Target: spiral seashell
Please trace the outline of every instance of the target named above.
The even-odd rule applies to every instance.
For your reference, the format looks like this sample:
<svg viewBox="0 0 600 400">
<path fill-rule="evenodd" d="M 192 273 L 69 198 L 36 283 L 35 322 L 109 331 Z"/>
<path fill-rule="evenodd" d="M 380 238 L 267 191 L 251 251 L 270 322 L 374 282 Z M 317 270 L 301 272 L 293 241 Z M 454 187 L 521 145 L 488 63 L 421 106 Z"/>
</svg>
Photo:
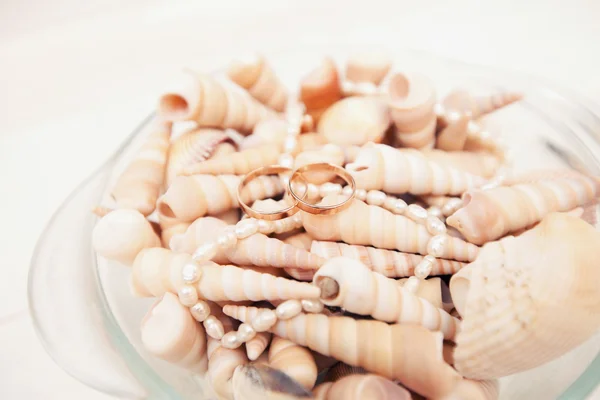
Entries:
<svg viewBox="0 0 600 400">
<path fill-rule="evenodd" d="M 214 129 L 204 128 L 188 131 L 171 142 L 168 153 L 168 160 L 166 172 L 166 182 L 168 187 L 175 177 L 181 174 L 184 168 L 192 164 L 208 160 L 216 150 L 219 145 L 227 141 L 228 137 L 223 131 Z"/>
<path fill-rule="evenodd" d="M 247 355 L 250 361 L 254 361 L 258 359 L 263 353 L 271 341 L 272 335 L 270 332 L 257 332 L 255 336 L 250 340 L 245 343 Z"/>
<path fill-rule="evenodd" d="M 484 152 L 456 151 L 444 151 L 436 149 L 422 151 L 423 156 L 429 160 L 444 166 L 451 167 L 468 173 L 486 178 L 491 178 L 496 174 L 502 164 L 501 159 L 494 155 Z"/>
<path fill-rule="evenodd" d="M 166 248 L 170 248 L 170 243 L 173 237 L 183 233 L 187 230 L 191 223 L 187 221 L 181 221 L 177 219 L 172 217 L 168 217 L 158 212 L 158 217 L 160 229 L 160 235 L 162 246 Z"/>
<path fill-rule="evenodd" d="M 221 346 L 221 341 L 208 337 L 208 365 L 207 380 L 210 384 L 215 392 L 222 398 L 232 400 L 234 399 L 234 387 L 233 383 L 234 373 L 238 367 L 244 366 L 249 362 L 243 348 L 239 347 L 235 349 L 229 349 Z"/>
<path fill-rule="evenodd" d="M 171 123 L 155 120 L 152 126 L 152 130 L 142 146 L 137 152 L 133 159 L 119 177 L 111 191 L 111 195 L 117 204 L 118 208 L 136 209 L 145 216 L 153 212 L 163 183 L 171 132 Z"/>
<path fill-rule="evenodd" d="M 217 176 L 207 175 L 194 175 L 190 176 L 178 176 L 164 194 L 158 200 L 158 212 L 166 217 L 181 221 L 193 221 L 200 217 L 207 215 L 216 215 L 228 210 L 239 207 L 237 196 L 237 190 L 242 177 L 233 175 L 221 175 Z M 279 178 L 274 176 L 260 176 L 247 184 L 242 193 L 243 199 L 247 205 L 258 199 L 273 197 L 283 193 L 283 187 Z"/>
<path fill-rule="evenodd" d="M 326 305 L 340 307 L 352 313 L 362 315 L 370 315 L 380 321 L 420 325 L 434 331 L 438 330 L 443 333 L 445 339 L 453 339 L 459 327 L 459 321 L 443 310 L 435 307 L 429 302 L 413 294 L 399 285 L 395 280 L 385 277 L 370 270 L 360 261 L 342 257 L 329 259 L 316 273 L 312 282 L 321 289 L 321 301 Z"/>
<path fill-rule="evenodd" d="M 162 95 L 159 102 L 158 111 L 163 118 L 170 121 L 195 121 L 202 127 L 213 127 L 225 129 L 230 128 L 242 133 L 250 133 L 258 122 L 265 119 L 276 118 L 278 114 L 254 99 L 238 87 L 218 81 L 212 76 L 186 71 L 182 76 L 182 82 L 173 90 Z"/>
<path fill-rule="evenodd" d="M 273 119 L 269 119 L 263 120 L 256 124 L 251 135 L 245 137 L 240 144 L 240 150 L 244 150 L 258 147 L 270 144 L 275 144 L 282 148 L 288 132 L 288 124 L 286 120 L 282 118 L 275 118 Z"/>
<path fill-rule="evenodd" d="M 420 282 L 415 295 L 426 300 L 438 309 L 442 309 L 448 313 L 454 308 L 449 289 L 445 282 L 439 278 L 429 278 Z M 407 278 L 397 280 L 398 286 L 403 286 L 407 279 Z"/>
<path fill-rule="evenodd" d="M 435 130 L 437 117 L 434 110 L 436 95 L 433 85 L 425 76 L 415 73 L 397 73 L 391 77 L 388 90 L 390 99 L 389 104 L 391 117 L 396 127 L 396 141 L 402 147 L 409 147 L 421 149 L 426 148 L 432 148 L 435 142 Z"/>
<path fill-rule="evenodd" d="M 194 221 L 187 229 L 184 233 L 173 236 L 170 242 L 170 247 L 173 251 L 191 254 L 199 247 L 205 243 L 216 240 L 228 225 L 227 223 L 214 217 L 201 217 Z M 222 264 L 227 264 L 229 260 L 222 249 L 219 249 L 216 254 L 212 259 L 215 263 Z"/>
<path fill-rule="evenodd" d="M 384 249 L 393 249 L 409 253 L 427 254 L 427 245 L 432 236 L 427 230 L 425 226 L 401 215 L 395 215 L 381 207 L 368 205 L 357 199 L 353 199 L 351 206 L 335 215 L 315 215 L 302 212 L 303 225 L 307 232 L 317 240 L 330 241 L 342 241 L 348 244 L 363 245 L 368 245 Z M 447 236 L 440 258 L 459 261 L 473 261 L 477 255 L 479 247 L 455 237 Z M 344 200 L 344 195 L 331 195 L 326 197 L 318 204 L 325 205 L 337 204 Z"/>
<path fill-rule="evenodd" d="M 311 251 L 311 247 L 313 242 L 312 236 L 306 232 L 300 232 L 283 239 L 283 242 L 304 250 Z M 318 256 L 324 257 L 322 254 Z"/>
<path fill-rule="evenodd" d="M 228 265 L 222 266 L 212 262 L 205 262 L 199 267 L 202 275 L 200 280 L 195 284 L 200 298 L 213 301 L 276 300 L 319 298 L 320 290 L 309 283 L 298 282 Z M 176 293 L 184 284 L 182 273 L 184 265 L 191 263 L 192 259 L 190 255 L 185 253 L 177 253 L 161 248 L 152 248 L 144 250 L 138 254 L 132 268 L 132 286 L 138 296 L 160 296 L 167 292 Z"/>
<path fill-rule="evenodd" d="M 148 312 L 141 325 L 141 339 L 145 349 L 155 356 L 162 359 L 198 373 L 205 373 L 207 368 L 206 345 L 206 335 L 203 327 L 191 315 L 188 309 L 180 303 L 176 295 L 166 292 Z"/>
<path fill-rule="evenodd" d="M 262 55 L 257 54 L 252 56 L 241 59 L 235 60 L 229 65 L 227 72 L 228 77 L 234 82 L 245 89 L 256 99 L 260 102 L 273 109 L 280 112 L 284 110 L 287 99 L 287 91 L 282 82 L 278 79 L 270 65 L 266 61 Z"/>
<path fill-rule="evenodd" d="M 547 214 L 557 211 L 568 211 L 591 202 L 598 197 L 600 189 L 600 182 L 595 178 L 573 172 L 562 176 L 509 186 L 503 186 L 492 188 L 488 190 L 470 191 L 463 196 L 463 207 L 447 218 L 447 224 L 455 228 L 471 242 L 477 244 L 482 244 L 499 238 L 508 233 L 530 226 L 539 221 Z"/>
<path fill-rule="evenodd" d="M 378 86 L 389 71 L 392 65 L 391 59 L 385 55 L 372 53 L 370 54 L 355 54 L 347 59 L 345 75 L 347 80 L 357 83 L 364 82 L 368 82 Z"/>
<path fill-rule="evenodd" d="M 235 400 L 307 400 L 312 399 L 311 392 L 307 390 L 282 371 L 263 364 L 252 363 L 252 364 L 240 366 L 235 371 L 233 378 L 234 396 Z"/>
<path fill-rule="evenodd" d="M 232 209 L 225 211 L 214 216 L 214 218 L 216 218 L 224 222 L 229 225 L 233 225 L 238 224 L 236 223 L 240 221 L 240 210 L 238 209 Z"/>
<path fill-rule="evenodd" d="M 383 322 L 372 320 L 358 320 L 348 317 L 328 317 L 322 314 L 301 314 L 291 319 L 278 322 L 269 330 L 279 336 L 350 365 L 362 367 L 369 371 L 399 382 L 408 388 L 428 397 L 438 398 L 450 393 L 461 378 L 453 369 L 442 360 L 442 346 L 443 338 L 441 332 L 432 332 L 420 326 L 399 324 L 389 325 Z M 244 322 L 252 319 L 261 309 L 250 307 L 228 305 L 223 308 L 224 313 Z"/>
<path fill-rule="evenodd" d="M 360 374 L 347 376 L 334 383 L 330 382 L 326 382 L 318 386 L 313 393 L 316 400 L 361 400 L 366 399 L 389 400 L 408 400 L 412 399 L 411 393 L 406 389 L 387 379 L 377 375 L 371 374 Z"/>
<path fill-rule="evenodd" d="M 280 370 L 302 385 L 306 390 L 311 390 L 316 381 L 318 372 L 315 361 L 310 351 L 306 348 L 298 345 L 290 341 L 274 335 L 269 350 L 269 365 L 273 368 Z"/>
<path fill-rule="evenodd" d="M 468 125 L 471 119 L 470 116 L 463 114 L 451 114 L 447 118 L 447 124 L 439 133 L 436 140 L 435 147 L 441 150 L 448 151 L 459 151 L 464 149 L 468 134 Z"/>
<path fill-rule="evenodd" d="M 326 378 L 325 376 L 325 381 L 335 382 L 347 376 L 352 375 L 358 375 L 367 374 L 367 372 L 364 368 L 352 366 L 346 364 L 341 362 L 334 364 L 327 373 Z"/>
<path fill-rule="evenodd" d="M 223 174 L 244 175 L 257 168 L 276 164 L 281 153 L 278 146 L 274 144 L 272 145 L 266 145 L 237 152 L 230 155 L 193 164 L 183 168 L 182 175 L 208 174 L 217 175 Z"/>
<path fill-rule="evenodd" d="M 317 122 L 323 111 L 342 98 L 342 91 L 337 69 L 334 61 L 330 58 L 325 58 L 318 67 L 313 70 L 300 81 L 300 101 L 305 105 L 307 113 Z"/>
<path fill-rule="evenodd" d="M 419 255 L 358 245 L 349 245 L 344 243 L 313 240 L 310 250 L 312 253 L 327 259 L 341 256 L 354 259 L 359 260 L 370 269 L 378 273 L 390 278 L 406 277 L 414 275 L 414 268 L 422 261 L 423 257 Z M 452 275 L 462 268 L 465 264 L 460 262 L 442 259 L 437 258 L 434 263 L 430 275 Z"/>
<path fill-rule="evenodd" d="M 316 163 L 322 163 L 324 162 L 339 166 L 343 166 L 345 157 L 343 151 L 340 147 L 333 144 L 327 144 L 320 148 L 302 152 L 297 155 L 294 160 L 294 168 L 299 168 L 306 165 Z M 336 176 L 335 173 L 321 172 L 315 172 L 310 174 L 310 182 L 314 184 L 320 184 L 331 181 Z"/>
<path fill-rule="evenodd" d="M 381 99 L 374 97 L 358 96 L 356 97 L 349 97 L 337 102 L 327 109 L 321 116 L 318 123 L 317 131 L 326 138 L 329 142 L 340 145 L 362 145 L 368 142 L 380 142 L 383 138 L 390 124 L 390 119 L 386 105 Z"/>
<path fill-rule="evenodd" d="M 499 382 L 496 380 L 485 380 L 479 381 L 477 380 L 463 379 L 455 388 L 453 392 L 441 399 L 442 400 L 497 400 L 499 397 Z"/>
<path fill-rule="evenodd" d="M 522 99 L 523 95 L 520 93 L 504 91 L 485 96 L 474 96 L 464 90 L 455 90 L 446 96 L 443 102 L 444 109 L 453 111 L 469 115 L 471 118 L 476 119 Z"/>
<path fill-rule="evenodd" d="M 346 165 L 346 169 L 355 179 L 357 188 L 368 190 L 382 190 L 388 193 L 399 194 L 409 193 L 416 195 L 432 194 L 437 195 L 459 195 L 467 190 L 478 186 L 484 183 L 483 178 L 463 171 L 428 160 L 421 152 L 411 149 L 395 149 L 386 145 L 370 143 L 362 147 L 354 163 Z M 397 171 L 405 171 L 401 174 Z"/>
<path fill-rule="evenodd" d="M 600 234 L 591 226 L 578 218 L 558 213 L 550 213 L 535 227 L 516 238 L 511 236 L 484 245 L 476 261 L 457 273 L 451 280 L 450 287 L 455 306 L 463 319 L 462 328 L 456 338 L 455 367 L 463 376 L 472 379 L 491 379 L 513 374 L 533 368 L 560 356 L 584 342 L 600 329 L 600 293 L 597 289 L 600 275 L 596 260 L 600 257 Z"/>
<path fill-rule="evenodd" d="M 141 213 L 133 209 L 118 209 L 108 213 L 98 221 L 93 230 L 92 235 L 92 241 L 93 247 L 97 254 L 107 259 L 114 260 L 126 265 L 130 266 L 139 252 L 145 248 L 156 247 L 161 245 L 160 239 L 154 230 L 152 226 Z"/>
</svg>

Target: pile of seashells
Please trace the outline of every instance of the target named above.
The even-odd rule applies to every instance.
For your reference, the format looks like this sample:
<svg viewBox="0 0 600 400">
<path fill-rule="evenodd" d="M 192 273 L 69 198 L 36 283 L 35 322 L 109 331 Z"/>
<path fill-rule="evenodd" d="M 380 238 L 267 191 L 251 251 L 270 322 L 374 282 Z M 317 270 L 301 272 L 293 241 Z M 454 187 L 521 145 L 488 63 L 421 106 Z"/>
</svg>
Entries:
<svg viewBox="0 0 600 400">
<path fill-rule="evenodd" d="M 600 234 L 593 227 L 600 180 L 573 170 L 539 170 L 515 174 L 505 162 L 503 152 L 479 118 L 522 99 L 518 93 L 473 94 L 457 89 L 438 101 L 432 82 L 418 73 L 393 72 L 391 62 L 384 56 L 365 55 L 348 58 L 343 76 L 329 57 L 300 80 L 298 89 L 291 96 L 263 56 L 233 61 L 223 76 L 186 72 L 178 86 L 161 96 L 150 134 L 111 190 L 113 203 L 96 208 L 99 219 L 92 236 L 97 255 L 131 267 L 131 288 L 135 295 L 159 298 L 140 326 L 142 341 L 151 354 L 207 378 L 216 399 L 497 399 L 497 378 L 531 369 L 562 355 L 590 338 L 600 327 L 600 270 L 595 263 L 600 256 Z M 303 211 L 275 221 L 250 217 L 240 212 L 240 199 L 258 212 L 270 213 L 293 205 L 288 174 L 257 176 L 237 193 L 244 176 L 258 168 L 278 165 L 292 170 L 322 162 L 343 168 L 353 177 L 355 186 L 343 186 L 332 171 L 318 171 L 303 181 L 305 200 L 322 207 L 350 199 L 351 206 L 335 214 L 315 214 Z M 192 121 L 195 126 L 176 136 L 174 127 Z"/>
</svg>

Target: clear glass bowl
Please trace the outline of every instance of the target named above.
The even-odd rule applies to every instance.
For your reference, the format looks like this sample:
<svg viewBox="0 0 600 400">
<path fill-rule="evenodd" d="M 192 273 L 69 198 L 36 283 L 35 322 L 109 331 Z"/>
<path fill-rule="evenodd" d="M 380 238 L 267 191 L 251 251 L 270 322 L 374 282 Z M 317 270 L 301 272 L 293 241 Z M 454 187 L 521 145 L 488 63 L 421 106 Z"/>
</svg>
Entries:
<svg viewBox="0 0 600 400">
<path fill-rule="evenodd" d="M 125 141 L 112 157 L 73 192 L 55 214 L 39 241 L 32 261 L 29 279 L 29 305 L 38 334 L 46 349 L 58 364 L 78 380 L 101 391 L 125 398 L 172 399 L 213 399 L 203 379 L 151 356 L 141 346 L 139 326 L 142 318 L 154 300 L 134 298 L 130 293 L 128 285 L 129 269 L 96 257 L 91 247 L 91 230 L 97 218 L 89 210 L 103 201 L 112 182 L 123 168 L 146 133 L 147 118 Z M 434 81 L 440 98 L 452 88 L 463 87 L 479 92 L 506 89 L 522 91 L 526 96 L 523 101 L 486 117 L 485 125 L 502 138 L 514 168 L 525 169 L 566 165 L 600 175 L 600 116 L 589 102 L 564 89 L 529 76 L 464 63 L 421 52 L 379 48 L 394 56 L 394 69 L 421 71 Z M 501 399 L 584 399 L 600 381 L 600 333 L 583 345 L 560 358 L 539 368 L 501 379 Z M 291 87 L 325 55 L 332 55 L 341 67 L 345 54 L 364 50 L 352 46 L 336 46 L 335 50 L 309 48 L 282 52 L 268 57 L 280 77 Z"/>
</svg>

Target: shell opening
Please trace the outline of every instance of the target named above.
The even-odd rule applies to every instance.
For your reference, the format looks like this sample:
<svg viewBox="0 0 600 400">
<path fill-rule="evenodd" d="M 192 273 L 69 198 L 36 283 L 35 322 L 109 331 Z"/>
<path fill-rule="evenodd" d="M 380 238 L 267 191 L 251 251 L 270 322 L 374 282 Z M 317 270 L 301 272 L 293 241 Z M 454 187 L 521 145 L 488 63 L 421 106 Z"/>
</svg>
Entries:
<svg viewBox="0 0 600 400">
<path fill-rule="evenodd" d="M 330 301 L 334 300 L 339 294 L 340 290 L 338 282 L 333 279 L 333 278 L 325 276 L 318 276 L 315 281 L 315 285 L 321 289 L 321 293 L 320 295 L 321 299 L 325 300 Z"/>
<path fill-rule="evenodd" d="M 158 209 L 159 213 L 167 217 L 171 218 L 175 218 L 175 214 L 169 205 L 163 202 L 160 202 L 158 206 Z"/>
<path fill-rule="evenodd" d="M 171 93 L 163 96 L 160 100 L 159 107 L 160 114 L 176 117 L 186 117 L 189 113 L 189 104 L 187 100 L 182 96 L 178 94 Z"/>
</svg>

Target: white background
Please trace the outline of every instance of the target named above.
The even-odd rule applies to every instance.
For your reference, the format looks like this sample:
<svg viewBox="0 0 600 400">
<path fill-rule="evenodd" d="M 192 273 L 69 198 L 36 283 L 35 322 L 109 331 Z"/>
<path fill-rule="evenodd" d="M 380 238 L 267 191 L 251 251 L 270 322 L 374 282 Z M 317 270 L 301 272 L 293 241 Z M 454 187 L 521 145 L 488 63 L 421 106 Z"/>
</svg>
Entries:
<svg viewBox="0 0 600 400">
<path fill-rule="evenodd" d="M 106 158 L 154 105 L 160 90 L 180 67 L 192 63 L 209 70 L 245 50 L 274 51 L 301 44 L 347 41 L 394 44 L 400 47 L 417 48 L 460 59 L 530 72 L 565 84 L 600 103 L 600 2 L 594 0 L 536 1 L 505 0 L 500 2 L 457 0 L 449 2 L 427 0 L 353 1 L 284 1 L 230 0 L 182 2 L 102 0 L 1 0 L 0 5 L 0 172 L 2 179 L 0 246 L 0 294 L 0 399 L 108 399 L 72 379 L 52 363 L 38 343 L 26 312 L 26 273 L 34 244 L 47 219 L 72 188 Z"/>
</svg>

